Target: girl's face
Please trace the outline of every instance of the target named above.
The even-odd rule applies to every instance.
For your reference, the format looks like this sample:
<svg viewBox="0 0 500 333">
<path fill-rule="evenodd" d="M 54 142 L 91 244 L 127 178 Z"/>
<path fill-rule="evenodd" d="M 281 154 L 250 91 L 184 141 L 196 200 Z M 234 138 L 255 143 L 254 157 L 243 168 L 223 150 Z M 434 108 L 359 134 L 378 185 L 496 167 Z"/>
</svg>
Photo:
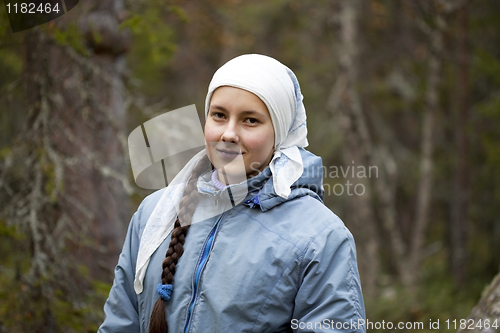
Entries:
<svg viewBox="0 0 500 333">
<path fill-rule="evenodd" d="M 226 86 L 215 89 L 211 99 L 207 119 L 205 125 L 205 139 L 207 143 L 208 155 L 212 163 L 219 172 L 219 181 L 224 182 L 224 175 L 241 175 L 243 170 L 236 170 L 236 166 L 228 163 L 241 154 L 243 161 L 247 178 L 254 176 L 266 168 L 272 158 L 274 150 L 274 129 L 270 115 L 266 106 L 259 97 L 252 93 L 242 89 Z"/>
</svg>

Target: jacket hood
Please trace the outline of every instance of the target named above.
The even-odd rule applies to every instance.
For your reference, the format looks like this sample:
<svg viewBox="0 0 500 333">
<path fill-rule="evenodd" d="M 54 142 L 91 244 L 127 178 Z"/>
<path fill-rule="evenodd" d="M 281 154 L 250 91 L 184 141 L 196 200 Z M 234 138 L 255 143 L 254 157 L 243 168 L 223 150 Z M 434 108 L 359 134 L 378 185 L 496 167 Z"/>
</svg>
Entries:
<svg viewBox="0 0 500 333">
<path fill-rule="evenodd" d="M 317 156 L 310 152 L 300 147 L 299 149 L 303 162 L 304 169 L 300 178 L 291 185 L 291 192 L 287 199 L 278 196 L 274 190 L 272 175 L 269 166 L 267 168 L 255 177 L 256 182 L 260 176 L 265 176 L 267 180 L 258 193 L 258 203 L 262 211 L 267 211 L 284 202 L 307 195 L 311 196 L 323 203 L 324 190 L 323 187 L 323 169 L 321 157 Z M 253 178 L 248 182 L 250 183 Z"/>
<path fill-rule="evenodd" d="M 251 207 L 259 206 L 261 210 L 265 212 L 282 203 L 302 196 L 309 195 L 322 202 L 324 193 L 322 182 L 323 177 L 322 160 L 321 158 L 302 148 L 298 148 L 303 161 L 303 172 L 300 178 L 291 185 L 291 193 L 286 199 L 278 195 L 274 190 L 272 173 L 269 166 L 257 175 L 239 184 L 233 184 L 228 186 L 231 190 L 232 196 L 244 198 L 243 203 Z M 216 188 L 211 181 L 211 171 L 199 177 L 198 182 L 198 191 L 201 193 L 223 197 L 228 195 L 226 190 L 221 191 Z M 240 203 L 241 200 L 234 200 Z"/>
</svg>

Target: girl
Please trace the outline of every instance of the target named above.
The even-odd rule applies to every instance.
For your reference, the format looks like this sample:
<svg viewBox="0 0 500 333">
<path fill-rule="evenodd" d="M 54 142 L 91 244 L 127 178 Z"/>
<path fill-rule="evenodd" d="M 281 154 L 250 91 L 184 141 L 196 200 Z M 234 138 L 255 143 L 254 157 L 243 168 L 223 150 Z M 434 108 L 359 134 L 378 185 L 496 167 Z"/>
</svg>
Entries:
<svg viewBox="0 0 500 333">
<path fill-rule="evenodd" d="M 115 270 L 115 280 L 104 308 L 106 317 L 98 332 L 137 333 L 198 332 L 364 332 L 364 306 L 357 266 L 354 240 L 340 219 L 323 204 L 322 160 L 304 149 L 307 145 L 306 115 L 298 82 L 292 71 L 275 59 L 261 55 L 252 54 L 240 56 L 223 65 L 215 74 L 210 84 L 205 105 L 205 134 L 206 148 L 189 161 L 177 177 L 188 181 L 153 193 L 142 202 L 131 221 L 123 249 Z"/>
</svg>

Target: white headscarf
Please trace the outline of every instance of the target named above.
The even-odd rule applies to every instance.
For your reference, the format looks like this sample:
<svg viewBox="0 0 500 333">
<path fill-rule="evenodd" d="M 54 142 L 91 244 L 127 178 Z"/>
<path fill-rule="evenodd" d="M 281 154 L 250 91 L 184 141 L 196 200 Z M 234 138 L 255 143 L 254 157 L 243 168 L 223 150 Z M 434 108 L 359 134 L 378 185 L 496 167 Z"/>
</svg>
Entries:
<svg viewBox="0 0 500 333">
<path fill-rule="evenodd" d="M 220 86 L 230 86 L 246 90 L 255 94 L 264 102 L 267 107 L 271 117 L 275 133 L 275 151 L 270 166 L 273 177 L 274 190 L 280 197 L 287 198 L 291 191 L 290 186 L 301 177 L 303 170 L 303 163 L 298 147 L 304 147 L 308 146 L 305 108 L 303 104 L 303 98 L 297 78 L 290 69 L 271 57 L 255 54 L 247 54 L 232 59 L 216 71 L 209 86 L 205 107 L 205 117 L 207 117 L 211 98 L 214 91 Z M 207 154 L 205 149 L 192 158 L 177 175 L 161 196 L 146 225 L 140 243 L 136 268 L 134 287 L 137 294 L 141 293 L 143 289 L 143 281 L 151 256 L 165 239 L 172 230 L 176 217 L 176 207 L 181 200 L 185 184 L 195 166 Z"/>
</svg>

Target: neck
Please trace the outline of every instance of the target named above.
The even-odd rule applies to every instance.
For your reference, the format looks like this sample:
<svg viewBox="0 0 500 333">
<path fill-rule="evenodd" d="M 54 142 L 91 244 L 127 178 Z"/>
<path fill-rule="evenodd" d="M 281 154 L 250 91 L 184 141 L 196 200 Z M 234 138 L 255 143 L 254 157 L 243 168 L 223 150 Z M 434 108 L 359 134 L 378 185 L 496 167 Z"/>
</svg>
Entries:
<svg viewBox="0 0 500 333">
<path fill-rule="evenodd" d="M 225 185 L 224 183 L 220 182 L 219 177 L 220 176 L 217 170 L 215 168 L 212 174 L 212 181 L 215 187 L 220 190 L 224 190 L 225 189 L 227 184 Z"/>
</svg>

